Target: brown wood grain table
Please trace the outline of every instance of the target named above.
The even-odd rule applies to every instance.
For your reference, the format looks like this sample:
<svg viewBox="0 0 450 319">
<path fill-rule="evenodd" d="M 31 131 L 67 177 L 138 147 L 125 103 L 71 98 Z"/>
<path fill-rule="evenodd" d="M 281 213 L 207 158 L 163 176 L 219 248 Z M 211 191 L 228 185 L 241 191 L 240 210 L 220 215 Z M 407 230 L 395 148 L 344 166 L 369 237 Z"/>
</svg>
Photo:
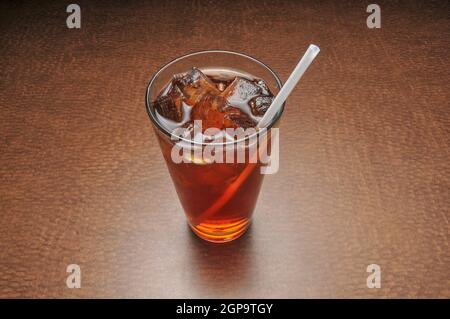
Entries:
<svg viewBox="0 0 450 319">
<path fill-rule="evenodd" d="M 449 52 L 450 18 L 449 1 L 377 1 L 381 9 L 381 29 L 369 29 L 366 24 L 368 1 L 153 1 L 105 2 L 77 1 L 81 8 L 81 29 L 67 29 L 66 2 L 1 2 L 0 8 L 0 297 L 134 297 L 201 298 L 278 297 L 295 298 L 324 297 L 337 298 L 432 297 L 449 298 L 450 117 Z M 165 62 L 189 52 L 210 49 L 232 50 L 249 54 L 270 65 L 285 80 L 310 42 L 319 45 L 322 51 L 290 98 L 280 126 L 280 172 L 266 177 L 249 233 L 226 246 L 204 243 L 190 232 L 145 110 L 144 95 L 150 77 Z M 81 289 L 66 288 L 66 266 L 73 263 L 81 265 Z M 367 289 L 367 266 L 374 263 L 381 267 L 381 289 Z"/>
</svg>

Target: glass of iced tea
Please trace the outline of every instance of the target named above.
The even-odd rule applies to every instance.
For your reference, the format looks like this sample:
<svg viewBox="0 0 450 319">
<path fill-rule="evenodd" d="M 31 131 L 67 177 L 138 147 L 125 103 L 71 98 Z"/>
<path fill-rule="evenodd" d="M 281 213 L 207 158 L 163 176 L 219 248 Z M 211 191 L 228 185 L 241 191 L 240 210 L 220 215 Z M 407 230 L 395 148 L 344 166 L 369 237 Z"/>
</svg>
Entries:
<svg viewBox="0 0 450 319">
<path fill-rule="evenodd" d="M 212 242 L 228 242 L 241 236 L 250 225 L 251 217 L 257 201 L 264 175 L 262 168 L 268 163 L 262 157 L 271 155 L 274 129 L 283 111 L 284 105 L 265 129 L 257 128 L 258 120 L 262 117 L 281 87 L 281 82 L 276 74 L 266 65 L 252 57 L 239 53 L 227 51 L 203 51 L 186 55 L 176 59 L 163 66 L 152 78 L 148 86 L 146 96 L 146 107 L 179 198 L 191 228 L 199 237 Z"/>
</svg>

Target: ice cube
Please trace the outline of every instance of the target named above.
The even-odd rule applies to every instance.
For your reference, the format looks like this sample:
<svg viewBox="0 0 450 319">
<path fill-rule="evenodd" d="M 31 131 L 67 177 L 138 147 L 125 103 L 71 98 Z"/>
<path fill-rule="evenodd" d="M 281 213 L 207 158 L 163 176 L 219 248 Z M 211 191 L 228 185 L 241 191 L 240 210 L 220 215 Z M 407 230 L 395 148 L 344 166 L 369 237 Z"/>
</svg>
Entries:
<svg viewBox="0 0 450 319">
<path fill-rule="evenodd" d="M 202 130 L 213 127 L 221 129 L 223 126 L 223 121 L 224 115 L 223 111 L 226 105 L 226 101 L 223 97 L 216 95 L 211 94 L 207 94 L 202 97 L 200 101 L 195 104 L 192 109 L 191 116 L 191 120 L 202 120 Z"/>
<path fill-rule="evenodd" d="M 272 94 L 270 90 L 264 80 L 260 79 L 256 80 L 255 80 L 257 85 L 261 88 L 261 94 L 264 95 L 268 96 L 272 96 Z"/>
<path fill-rule="evenodd" d="M 250 108 L 253 115 L 262 117 L 272 102 L 274 98 L 267 85 L 262 79 L 257 79 L 252 81 L 241 77 L 236 77 L 234 81 L 220 94 L 227 99 L 228 104 L 237 106 L 241 106 L 247 104 Z"/>
<path fill-rule="evenodd" d="M 251 127 L 255 127 L 257 123 L 247 114 L 240 109 L 235 107 L 228 106 L 225 111 L 222 128 L 238 128 L 240 127 L 246 129 Z"/>
<path fill-rule="evenodd" d="M 241 77 L 237 76 L 234 80 L 221 94 L 227 100 L 230 105 L 239 105 L 243 103 L 247 103 L 250 99 L 254 97 L 262 94 L 262 88 L 252 81 Z"/>
<path fill-rule="evenodd" d="M 218 95 L 220 92 L 214 83 L 205 75 L 198 69 L 194 67 L 189 71 L 185 73 L 174 76 L 174 81 L 179 88 L 182 92 L 184 96 L 184 101 L 189 105 L 193 106 L 202 99 L 205 94 L 214 94 Z"/>
<path fill-rule="evenodd" d="M 249 105 L 251 109 L 253 115 L 258 116 L 263 116 L 271 104 L 274 98 L 273 96 L 258 96 L 253 98 L 249 101 Z"/>
<path fill-rule="evenodd" d="M 183 115 L 183 110 L 182 103 L 183 95 L 180 89 L 175 85 L 171 82 L 161 95 L 158 96 L 154 102 L 154 106 L 158 113 L 162 116 L 173 121 L 178 122 L 182 121 Z"/>
</svg>

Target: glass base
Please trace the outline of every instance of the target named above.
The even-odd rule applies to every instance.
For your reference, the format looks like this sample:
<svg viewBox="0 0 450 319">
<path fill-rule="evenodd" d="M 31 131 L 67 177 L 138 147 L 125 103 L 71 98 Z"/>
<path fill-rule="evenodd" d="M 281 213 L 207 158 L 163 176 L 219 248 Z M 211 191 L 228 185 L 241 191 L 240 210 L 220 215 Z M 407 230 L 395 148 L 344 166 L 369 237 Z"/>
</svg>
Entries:
<svg viewBox="0 0 450 319">
<path fill-rule="evenodd" d="M 223 223 L 219 224 L 215 223 L 201 223 L 195 226 L 190 225 L 190 227 L 195 234 L 199 237 L 207 241 L 215 243 L 222 243 L 229 242 L 238 238 L 244 234 L 250 225 L 251 220 L 247 218 L 242 219 L 231 223 Z"/>
</svg>

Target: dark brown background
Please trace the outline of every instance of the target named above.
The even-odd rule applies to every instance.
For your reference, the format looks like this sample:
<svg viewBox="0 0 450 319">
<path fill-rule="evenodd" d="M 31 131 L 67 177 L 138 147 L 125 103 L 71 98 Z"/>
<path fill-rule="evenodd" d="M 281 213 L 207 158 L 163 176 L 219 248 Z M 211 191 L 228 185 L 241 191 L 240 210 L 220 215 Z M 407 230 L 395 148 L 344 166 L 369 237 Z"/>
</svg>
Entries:
<svg viewBox="0 0 450 319">
<path fill-rule="evenodd" d="M 65 23 L 67 2 L 3 2 L 0 6 L 0 214 L 0 297 L 450 297 L 449 250 L 450 165 L 449 50 L 449 1 L 377 1 L 382 11 L 382 29 L 367 29 L 366 22 L 368 1 L 248 1 L 239 3 L 223 1 L 162 2 L 131 1 L 125 3 L 78 1 L 82 11 L 82 29 L 68 30 Z M 228 49 L 250 54 L 271 66 L 284 81 L 309 43 L 319 44 L 322 51 L 290 98 L 281 125 L 281 170 L 266 179 L 250 231 L 238 241 L 221 246 L 199 241 L 188 229 L 144 107 L 144 92 L 149 79 L 159 66 L 180 55 L 203 49 Z M 66 265 L 77 262 L 82 268 L 82 289 L 66 289 Z M 373 262 L 382 267 L 382 289 L 366 288 L 366 267 Z"/>
</svg>

